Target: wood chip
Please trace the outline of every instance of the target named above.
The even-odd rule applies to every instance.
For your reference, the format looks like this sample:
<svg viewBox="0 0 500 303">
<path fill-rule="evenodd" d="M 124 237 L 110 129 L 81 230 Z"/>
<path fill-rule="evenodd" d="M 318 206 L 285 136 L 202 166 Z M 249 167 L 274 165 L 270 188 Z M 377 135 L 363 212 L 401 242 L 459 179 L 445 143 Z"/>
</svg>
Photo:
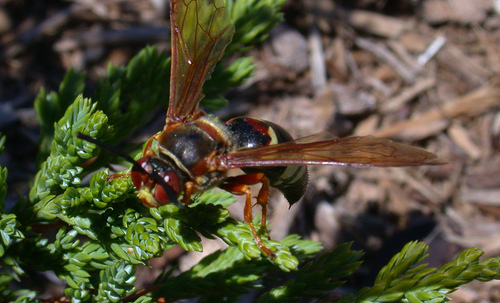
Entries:
<svg viewBox="0 0 500 303">
<path fill-rule="evenodd" d="M 401 58 L 408 67 L 414 70 L 414 72 L 417 72 L 420 68 L 416 61 L 405 46 L 401 43 L 396 40 L 389 40 L 388 42 L 388 46 Z"/>
<path fill-rule="evenodd" d="M 408 51 L 417 53 L 424 52 L 428 46 L 428 42 L 425 34 L 421 33 L 418 31 L 408 31 L 401 36 L 399 40 L 400 42 Z"/>
<path fill-rule="evenodd" d="M 436 84 L 435 78 L 426 78 L 418 81 L 415 84 L 408 88 L 405 88 L 399 95 L 395 96 L 388 100 L 381 103 L 379 110 L 383 113 L 387 113 L 392 112 L 399 109 L 405 104 L 413 99 L 417 96 L 431 88 Z"/>
<path fill-rule="evenodd" d="M 290 229 L 298 214 L 302 209 L 300 201 L 296 203 L 290 207 L 290 205 L 282 194 L 276 190 L 273 191 L 272 200 L 273 202 L 271 206 L 272 212 L 270 220 L 270 234 L 271 238 L 277 240 L 281 240 L 289 234 Z"/>
<path fill-rule="evenodd" d="M 493 138 L 494 137 L 500 137 L 500 112 L 498 112 L 495 116 L 493 120 L 493 124 L 491 130 Z M 497 148 L 498 146 L 498 140 L 496 146 Z"/>
<path fill-rule="evenodd" d="M 390 51 L 388 47 L 383 44 L 379 42 L 374 42 L 368 39 L 358 37 L 355 41 L 356 45 L 372 53 L 380 59 L 385 62 L 393 68 L 406 82 L 411 83 L 415 81 L 416 73 L 410 68 L 391 51 Z"/>
<path fill-rule="evenodd" d="M 376 98 L 365 90 L 361 89 L 357 86 L 352 85 L 348 86 L 336 83 L 332 83 L 328 85 L 335 93 L 335 100 L 338 106 L 338 112 L 343 115 L 349 116 L 358 115 L 371 112 L 375 110 L 376 106 Z"/>
<path fill-rule="evenodd" d="M 395 180 L 407 184 L 412 188 L 418 192 L 427 199 L 434 204 L 438 205 L 444 201 L 444 198 L 439 190 L 438 190 L 427 180 L 423 178 L 417 178 L 409 174 L 406 170 L 399 168 L 388 168 L 389 176 Z"/>
<path fill-rule="evenodd" d="M 448 43 L 441 51 L 437 53 L 436 57 L 439 63 L 460 76 L 464 80 L 472 87 L 477 87 L 488 81 L 488 79 L 491 75 L 490 71 L 478 64 L 473 61 L 456 46 Z"/>
<path fill-rule="evenodd" d="M 494 145 L 500 141 L 497 139 L 495 139 L 493 128 L 495 116 L 497 112 L 500 113 L 500 111 L 493 111 L 481 116 L 476 119 L 474 119 L 472 127 L 469 127 L 475 132 L 471 135 L 476 144 L 481 147 L 482 159 L 491 159 L 495 155 L 499 152 L 495 150 L 496 146 Z"/>
<path fill-rule="evenodd" d="M 332 24 L 332 20 L 336 19 L 337 9 L 337 5 L 335 2 L 328 0 L 317 0 L 313 1 L 305 1 L 301 3 L 305 9 L 310 14 L 306 14 L 307 22 L 309 27 L 314 24 L 320 28 L 323 32 L 327 33 L 331 33 L 333 28 Z"/>
<path fill-rule="evenodd" d="M 325 56 L 326 62 L 329 68 L 328 69 L 329 74 L 332 75 L 332 78 L 338 78 L 343 81 L 348 80 L 348 66 L 346 56 L 346 47 L 343 39 L 339 37 L 333 38 L 333 43 L 327 48 L 325 52 Z"/>
<path fill-rule="evenodd" d="M 436 24 L 451 21 L 469 24 L 484 21 L 487 15 L 487 10 L 491 9 L 492 4 L 491 1 L 483 0 L 476 0 L 472 1 L 468 0 L 428 0 L 422 2 L 422 15 L 426 21 L 432 24 Z"/>
<path fill-rule="evenodd" d="M 389 196 L 388 201 L 387 208 L 391 210 L 391 212 L 396 214 L 404 218 L 411 210 L 419 209 L 419 205 L 412 200 L 399 184 L 395 184 L 389 177 L 384 177 L 381 182 L 381 186 L 385 188 Z"/>
<path fill-rule="evenodd" d="M 82 13 L 89 9 L 88 5 L 74 3 L 67 9 L 62 10 L 54 14 L 50 17 L 23 32 L 16 33 L 17 41 L 8 45 L 5 50 L 5 57 L 12 58 L 16 56 L 24 51 L 38 40 L 45 36 L 54 36 L 65 28 L 66 25 L 71 21 L 73 17 Z"/>
<path fill-rule="evenodd" d="M 311 26 L 310 30 L 309 41 L 310 56 L 311 68 L 311 77 L 312 85 L 314 89 L 319 89 L 325 86 L 327 82 L 327 78 L 324 51 L 320 33 L 316 26 Z M 291 61 L 291 64 L 296 64 L 296 61 Z M 293 52 L 296 52 L 294 45 Z M 289 43 L 287 46 L 289 49 L 288 45 L 293 45 Z"/>
<path fill-rule="evenodd" d="M 355 28 L 381 37 L 390 38 L 398 38 L 404 31 L 412 26 L 412 22 L 398 18 L 390 17 L 380 14 L 362 10 L 354 10 L 350 11 L 346 11 L 346 19 L 349 25 Z"/>
<path fill-rule="evenodd" d="M 467 170 L 464 179 L 465 183 L 469 188 L 476 189 L 484 189 L 488 188 L 492 189 L 496 188 L 500 188 L 500 155 L 493 158 L 483 162 Z"/>
<path fill-rule="evenodd" d="M 422 15 L 424 19 L 428 22 L 432 24 L 441 23 L 445 22 L 449 20 L 451 15 L 450 9 L 446 2 L 441 0 L 428 0 L 423 2 L 422 3 Z"/>
<path fill-rule="evenodd" d="M 485 51 L 487 56 L 488 66 L 489 69 L 497 73 L 500 72 L 500 60 L 499 49 L 498 45 L 494 39 L 492 35 L 488 35 L 488 34 L 482 27 L 476 26 L 474 28 L 480 41 L 482 46 Z"/>
<path fill-rule="evenodd" d="M 427 47 L 425 51 L 418 56 L 417 60 L 417 64 L 422 67 L 428 63 L 441 49 L 445 44 L 446 42 L 446 37 L 443 35 L 439 35 L 439 36 L 435 38 L 433 42 Z"/>
<path fill-rule="evenodd" d="M 448 129 L 448 133 L 450 137 L 461 149 L 465 151 L 469 158 L 476 160 L 481 159 L 482 155 L 481 149 L 472 141 L 467 130 L 463 126 L 458 123 L 453 123 Z"/>
<path fill-rule="evenodd" d="M 369 135 L 375 132 L 377 126 L 380 122 L 380 116 L 376 115 L 371 115 L 370 117 L 360 122 L 357 126 L 353 135 L 360 136 L 364 136 Z"/>
<path fill-rule="evenodd" d="M 343 212 L 338 210 L 337 203 L 334 207 L 332 204 L 323 201 L 318 204 L 316 209 L 314 222 L 319 233 L 319 239 L 323 245 L 326 250 L 334 248 L 336 239 L 342 227 L 340 222 L 339 217 Z"/>
<path fill-rule="evenodd" d="M 488 205 L 500 206 L 500 189 L 473 189 L 463 188 L 460 194 L 460 197 L 463 202 L 474 203 Z"/>
<path fill-rule="evenodd" d="M 460 116 L 473 117 L 484 113 L 492 108 L 500 105 L 500 90 L 498 87 L 488 84 L 460 98 L 451 101 L 445 104 L 440 108 L 434 108 L 424 113 L 409 120 L 394 124 L 376 131 L 373 135 L 379 137 L 403 138 L 407 140 L 418 140 L 426 138 L 439 132 L 446 128 L 449 124 L 449 120 Z"/>
<path fill-rule="evenodd" d="M 76 38 L 66 38 L 59 41 L 54 45 L 54 49 L 59 52 L 65 52 L 72 51 L 79 48 L 86 48 L 95 46 L 114 45 L 133 42 L 135 43 L 140 42 L 144 43 L 162 41 L 167 41 L 170 37 L 165 33 L 168 33 L 170 29 L 169 25 L 162 27 L 137 27 L 121 30 L 107 30 L 85 33 Z"/>
<path fill-rule="evenodd" d="M 386 191 L 376 183 L 368 182 L 360 178 L 356 178 L 350 185 L 348 191 L 346 195 L 347 200 L 360 205 L 366 205 L 371 202 L 380 202 L 386 200 Z M 384 169 L 382 168 L 375 168 L 371 170 L 375 170 L 379 171 Z"/>
<path fill-rule="evenodd" d="M 476 23 L 484 21 L 487 15 L 487 10 L 491 9 L 492 5 L 491 1 L 485 0 L 476 0 L 472 1 L 468 0 L 447 0 L 449 6 L 453 12 L 452 19 L 453 20 L 463 23 Z"/>
<path fill-rule="evenodd" d="M 443 219 L 441 226 L 445 233 L 448 240 L 454 243 L 459 244 L 464 247 L 480 247 L 485 253 L 484 257 L 497 256 L 500 252 L 500 241 L 498 241 L 498 236 L 500 233 L 500 225 L 496 223 L 480 220 L 468 218 L 453 208 L 450 207 L 446 209 L 446 215 Z"/>
<path fill-rule="evenodd" d="M 271 37 L 270 42 L 276 62 L 285 67 L 299 73 L 306 71 L 309 65 L 308 54 L 308 43 L 305 37 L 300 32 L 293 28 L 284 24 L 280 24 L 271 31 L 270 36 Z"/>
</svg>

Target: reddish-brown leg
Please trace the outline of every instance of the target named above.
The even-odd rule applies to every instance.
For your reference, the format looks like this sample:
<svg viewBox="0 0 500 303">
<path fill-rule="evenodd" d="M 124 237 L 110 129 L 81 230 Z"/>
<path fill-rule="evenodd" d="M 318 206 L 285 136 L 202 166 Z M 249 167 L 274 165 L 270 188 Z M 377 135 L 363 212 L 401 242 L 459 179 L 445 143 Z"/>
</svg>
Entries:
<svg viewBox="0 0 500 303">
<path fill-rule="evenodd" d="M 270 189 L 269 179 L 264 177 L 261 182 L 262 183 L 262 187 L 259 191 L 257 198 L 257 203 L 262 207 L 261 225 L 265 230 L 266 233 L 269 234 L 267 228 L 267 206 L 269 197 Z"/>
<path fill-rule="evenodd" d="M 123 178 L 123 177 L 125 178 L 130 177 L 131 173 L 129 171 L 128 173 L 120 174 L 113 174 L 108 176 L 106 180 L 109 182 L 111 182 L 115 179 L 119 178 Z"/>
<path fill-rule="evenodd" d="M 249 174 L 233 177 L 226 179 L 226 183 L 231 183 L 249 185 L 255 185 L 262 182 L 262 186 L 257 196 L 257 202 L 262 208 L 261 225 L 265 230 L 266 233 L 268 233 L 267 228 L 267 207 L 269 196 L 270 188 L 269 179 L 265 177 L 264 173 L 252 173 L 254 174 Z"/>
<path fill-rule="evenodd" d="M 271 258 L 276 258 L 275 254 L 263 244 L 261 239 L 257 232 L 253 222 L 252 206 L 251 199 L 252 199 L 249 185 L 254 185 L 262 182 L 262 186 L 257 197 L 257 203 L 262 206 L 262 213 L 261 226 L 267 231 L 266 227 L 267 211 L 267 204 L 269 193 L 269 181 L 263 173 L 254 173 L 256 174 L 240 175 L 242 176 L 231 177 L 226 180 L 226 183 L 220 186 L 221 188 L 230 192 L 236 195 L 246 195 L 244 214 L 245 221 L 249 224 L 255 241 L 261 250 Z"/>
<path fill-rule="evenodd" d="M 145 156 L 149 156 L 154 155 L 156 154 L 152 151 L 152 144 L 154 140 L 158 141 L 158 136 L 159 135 L 155 134 L 149 140 L 145 148 L 144 149 L 143 155 Z"/>
<path fill-rule="evenodd" d="M 194 182 L 190 181 L 189 181 L 185 183 L 184 188 L 184 192 L 182 202 L 184 205 L 188 205 L 192 203 L 191 195 L 195 193 L 195 186 Z"/>
</svg>

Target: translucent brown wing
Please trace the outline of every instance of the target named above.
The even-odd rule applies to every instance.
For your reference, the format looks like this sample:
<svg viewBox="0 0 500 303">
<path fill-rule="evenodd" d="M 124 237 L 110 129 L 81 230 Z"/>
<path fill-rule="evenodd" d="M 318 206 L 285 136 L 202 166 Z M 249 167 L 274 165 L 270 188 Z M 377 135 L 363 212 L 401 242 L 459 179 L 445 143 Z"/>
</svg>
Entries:
<svg viewBox="0 0 500 303">
<path fill-rule="evenodd" d="M 267 166 L 305 165 L 339 165 L 360 167 L 365 166 L 376 166 L 380 167 L 397 166 L 412 166 L 442 164 L 435 154 L 416 147 L 400 144 L 387 139 L 380 139 L 372 136 L 358 137 L 334 138 L 333 134 L 325 132 L 288 142 L 269 146 L 249 149 L 241 149 L 226 155 L 223 161 L 229 168 Z"/>
<path fill-rule="evenodd" d="M 167 113 L 167 122 L 178 120 L 184 121 L 189 120 L 191 115 L 197 114 L 198 104 L 203 96 L 202 92 L 203 84 L 212 71 L 217 62 L 223 55 L 225 49 L 232 39 L 234 28 L 230 21 L 228 13 L 223 0 L 172 0 L 171 5 L 172 57 L 169 105 Z"/>
</svg>

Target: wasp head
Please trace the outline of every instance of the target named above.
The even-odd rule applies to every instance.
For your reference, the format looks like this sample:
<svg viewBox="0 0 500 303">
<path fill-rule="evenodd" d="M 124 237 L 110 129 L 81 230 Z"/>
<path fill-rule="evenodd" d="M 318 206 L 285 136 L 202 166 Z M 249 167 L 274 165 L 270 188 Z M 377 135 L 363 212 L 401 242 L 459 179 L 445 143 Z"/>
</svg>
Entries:
<svg viewBox="0 0 500 303">
<path fill-rule="evenodd" d="M 131 172 L 131 177 L 132 181 L 138 190 L 138 196 L 144 205 L 148 207 L 156 207 L 173 202 L 177 202 L 177 198 L 180 194 L 181 190 L 181 185 L 178 173 L 167 163 L 156 157 L 143 157 L 137 161 L 137 165 L 134 165 Z"/>
</svg>

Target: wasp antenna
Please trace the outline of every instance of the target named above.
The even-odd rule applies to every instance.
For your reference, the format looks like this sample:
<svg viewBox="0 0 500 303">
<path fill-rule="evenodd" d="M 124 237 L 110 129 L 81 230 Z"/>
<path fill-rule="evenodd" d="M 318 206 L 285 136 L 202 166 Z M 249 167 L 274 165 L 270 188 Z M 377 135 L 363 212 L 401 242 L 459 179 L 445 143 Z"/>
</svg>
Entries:
<svg viewBox="0 0 500 303">
<path fill-rule="evenodd" d="M 84 140 L 94 144 L 111 152 L 123 158 L 132 164 L 140 167 L 139 163 L 136 161 L 130 156 L 129 155 L 118 150 L 114 147 L 98 140 L 91 137 L 78 132 L 77 137 Z"/>
<path fill-rule="evenodd" d="M 77 131 L 77 136 L 78 138 L 89 142 L 94 144 L 115 154 L 123 158 L 127 161 L 131 163 L 137 169 L 150 176 L 163 187 L 170 201 L 174 203 L 179 206 L 181 206 L 174 191 L 165 181 L 162 177 L 157 174 L 148 172 L 135 160 L 129 155 L 120 151 L 114 147 L 103 142 L 81 133 Z"/>
</svg>

